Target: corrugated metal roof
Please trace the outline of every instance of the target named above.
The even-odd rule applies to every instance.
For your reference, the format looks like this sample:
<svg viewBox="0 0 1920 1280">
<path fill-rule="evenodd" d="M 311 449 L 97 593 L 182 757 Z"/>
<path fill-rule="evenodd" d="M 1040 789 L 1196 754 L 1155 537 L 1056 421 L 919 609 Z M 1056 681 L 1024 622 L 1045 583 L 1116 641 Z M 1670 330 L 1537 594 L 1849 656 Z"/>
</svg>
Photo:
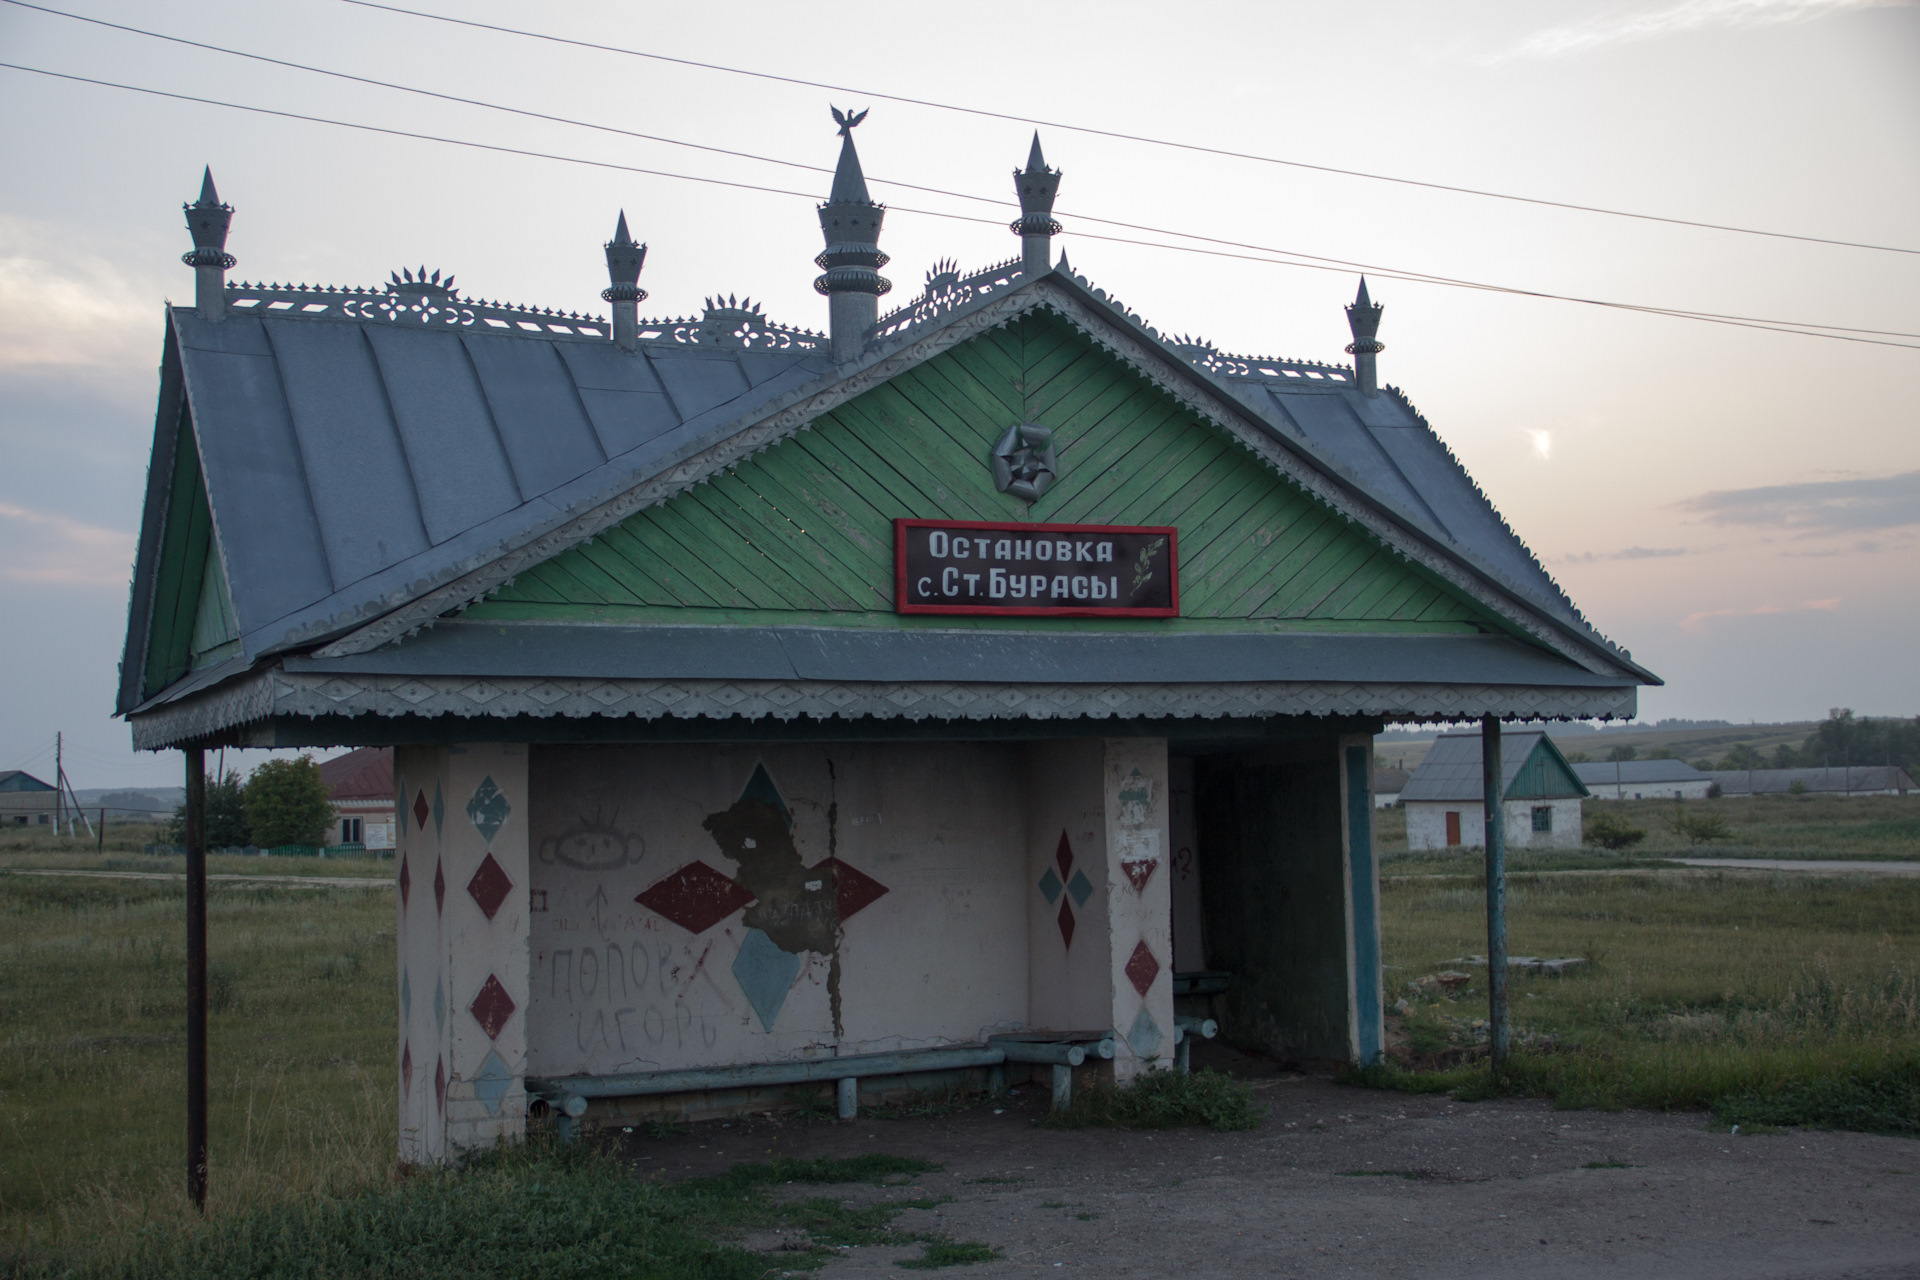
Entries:
<svg viewBox="0 0 1920 1280">
<path fill-rule="evenodd" d="M 1692 783 L 1708 781 L 1708 775 L 1677 759 L 1614 761 L 1575 762 L 1572 767 L 1581 781 L 1589 786 L 1642 785 L 1665 783 Z"/>
<path fill-rule="evenodd" d="M 354 750 L 343 755 L 320 763 L 318 767 L 322 781 L 327 785 L 329 798 L 333 800 L 360 799 L 376 799 L 393 800 L 395 793 L 395 780 L 392 747 L 368 747 Z"/>
<path fill-rule="evenodd" d="M 171 311 L 215 525 L 248 658 L 345 616 L 360 621 L 553 525 L 570 508 L 605 497 L 653 473 L 706 427 L 830 373 L 831 363 L 814 351 L 709 350 L 666 342 L 644 344 L 637 358 L 604 343 L 537 335 L 413 329 L 350 320 L 235 315 L 211 325 L 188 307 Z"/>
<path fill-rule="evenodd" d="M 1402 802 L 1422 801 L 1480 803 L 1484 799 L 1482 772 L 1482 736 L 1479 732 L 1440 735 L 1399 795 Z M 1545 775 L 1561 772 L 1558 755 L 1542 730 L 1504 730 L 1501 737 L 1502 796 L 1511 800 L 1546 798 L 1563 793 L 1561 788 L 1537 785 Z M 1540 766 L 1551 762 L 1555 767 L 1547 771 Z M 1536 753 L 1544 753 L 1546 759 L 1536 760 Z"/>
</svg>

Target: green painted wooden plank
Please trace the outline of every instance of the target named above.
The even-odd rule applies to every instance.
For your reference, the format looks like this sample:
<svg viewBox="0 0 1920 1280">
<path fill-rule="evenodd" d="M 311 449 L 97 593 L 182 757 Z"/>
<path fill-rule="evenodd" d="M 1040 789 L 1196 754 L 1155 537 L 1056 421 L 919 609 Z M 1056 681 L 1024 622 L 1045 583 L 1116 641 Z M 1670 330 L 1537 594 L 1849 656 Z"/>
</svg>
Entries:
<svg viewBox="0 0 1920 1280">
<path fill-rule="evenodd" d="M 897 467 L 888 465 L 844 420 L 836 417 L 831 431 L 818 429 L 808 434 L 803 446 L 828 470 L 846 479 L 854 492 L 861 494 L 889 523 L 893 517 L 933 509 L 934 503 L 914 480 Z"/>
<path fill-rule="evenodd" d="M 1427 582 L 1421 584 L 1391 616 L 1392 620 L 1406 622 L 1417 622 L 1436 599 L 1444 595 L 1438 583 Z"/>
<path fill-rule="evenodd" d="M 995 492 L 987 467 L 970 459 L 956 459 L 912 425 L 915 412 L 910 402 L 884 385 L 869 391 L 842 409 L 842 415 L 879 457 L 892 461 L 936 501 L 936 507 L 924 514 L 949 518 L 989 520 L 1011 518 L 1019 500 Z"/>
<path fill-rule="evenodd" d="M 1357 618 L 1390 617 L 1389 602 L 1402 598 L 1420 578 L 1419 571 L 1397 555 L 1391 557 L 1391 569 L 1384 567 L 1369 587 L 1345 602 L 1343 616 Z"/>
<path fill-rule="evenodd" d="M 636 514 L 600 535 L 600 543 L 659 584 L 662 600 L 690 606 L 724 606 L 731 597 L 715 597 L 701 583 L 683 570 L 678 559 L 660 555 L 660 547 L 668 544 L 661 542 L 651 526 L 656 507 Z"/>
<path fill-rule="evenodd" d="M 1026 411 L 1029 418 L 1040 419 L 1064 405 L 1068 406 L 1118 381 L 1127 380 L 1114 368 L 1111 358 L 1082 344 L 1073 354 L 1074 359 L 1050 375 L 1042 385 L 1030 387 L 1026 399 Z"/>
<path fill-rule="evenodd" d="M 1327 523 L 1333 534 L 1302 562 L 1290 564 L 1292 571 L 1284 576 L 1272 575 L 1255 590 L 1241 597 L 1231 611 L 1260 616 L 1305 617 L 1309 608 L 1374 553 L 1375 547 L 1369 542 L 1353 538 L 1350 531 L 1336 517 Z"/>
<path fill-rule="evenodd" d="M 954 395 L 983 419 L 995 422 L 1013 422 L 1021 419 L 1024 407 L 1022 398 L 1014 388 L 1015 376 L 994 363 L 989 354 L 991 347 L 976 339 L 944 353 L 914 370 L 951 388 Z"/>
<path fill-rule="evenodd" d="M 1062 379 L 1061 390 L 1067 393 L 1078 383 L 1069 372 L 1092 354 L 1089 344 L 1076 334 L 1063 336 L 1062 340 L 1042 352 L 1029 351 L 1029 358 L 1023 381 L 1023 391 L 1026 398 L 1025 410 L 1030 414 L 1036 412 L 1036 403 L 1047 398 L 1049 388 Z M 1104 365 L 1110 377 L 1118 373 L 1110 357 L 1095 356 L 1097 363 Z"/>
<path fill-rule="evenodd" d="M 791 575 L 768 559 L 765 549 L 742 531 L 740 512 L 714 498 L 710 485 L 697 485 L 668 502 L 659 513 L 658 522 L 681 542 L 702 547 L 707 560 L 718 572 L 735 579 L 741 591 L 754 603 L 767 608 L 790 608 L 810 603 Z"/>
<path fill-rule="evenodd" d="M 891 558 L 891 523 L 876 513 L 844 482 L 835 480 L 830 486 L 815 486 L 811 477 L 827 475 L 803 449 L 782 449 L 763 455 L 739 478 L 783 511 L 796 511 L 795 522 L 805 535 L 814 539 L 820 554 L 832 561 L 837 577 L 865 580 L 878 560 Z"/>
<path fill-rule="evenodd" d="M 1275 584 L 1287 579 L 1337 536 L 1337 528 L 1325 513 L 1308 508 L 1300 509 L 1264 505 L 1246 512 L 1201 553 L 1203 571 L 1190 596 L 1183 588 L 1183 601 L 1190 600 L 1193 610 L 1217 616 L 1251 616 L 1253 602 L 1270 594 Z"/>
<path fill-rule="evenodd" d="M 1208 450 L 1216 446 L 1207 433 L 1191 430 L 1176 413 L 1155 424 L 1140 423 L 1129 434 L 1131 447 L 1113 457 L 1102 470 L 1062 504 L 1061 515 L 1084 522 L 1142 524 L 1142 510 L 1158 504 L 1153 499 L 1170 495 L 1182 482 L 1193 478 L 1202 467 Z M 1196 453 L 1203 456 L 1190 464 Z"/>
<path fill-rule="evenodd" d="M 1423 575 L 1411 566 L 1407 566 L 1407 571 L 1393 584 L 1391 589 L 1378 599 L 1368 602 L 1365 607 L 1366 616 L 1385 620 L 1394 618 L 1398 610 L 1424 583 Z"/>
<path fill-rule="evenodd" d="M 1168 406 L 1129 403 L 1110 416 L 1110 423 L 1090 431 L 1062 462 L 1062 472 L 1055 484 L 1042 499 L 1046 520 L 1075 520 L 1127 477 L 1115 468 L 1144 441 L 1151 441 L 1162 433 L 1179 431 L 1176 414 Z"/>
<path fill-rule="evenodd" d="M 1288 612 L 1305 617 L 1356 617 L 1345 607 L 1360 593 L 1375 586 L 1383 576 L 1391 579 L 1397 568 L 1391 555 L 1369 540 L 1359 540 L 1358 553 L 1352 560 L 1327 573 L 1305 593 L 1302 599 Z"/>
<path fill-rule="evenodd" d="M 815 605 L 839 609 L 856 609 L 857 582 L 826 553 L 818 538 L 807 535 L 744 482 L 736 473 L 717 477 L 709 487 L 713 501 L 730 500 L 742 521 L 747 522 L 757 534 L 756 543 L 766 554 L 769 563 L 792 578 L 793 590 L 786 593 L 791 604 L 811 598 Z"/>
<path fill-rule="evenodd" d="M 616 578 L 606 573 L 592 558 L 591 549 L 577 546 L 542 565 L 546 582 L 569 599 L 586 600 L 607 604 L 635 604 L 643 602 Z"/>
<path fill-rule="evenodd" d="M 191 665 L 192 613 L 195 609 L 210 536 L 210 518 L 191 419 L 184 408 L 180 416 L 164 531 L 155 568 L 155 588 L 148 624 L 146 661 L 143 676 L 143 695 L 154 696 L 189 672 Z"/>
<path fill-rule="evenodd" d="M 899 403 L 911 407 L 912 421 L 924 424 L 929 436 L 926 446 L 957 462 L 962 459 L 979 468 L 987 486 L 991 487 L 988 458 L 1003 424 L 989 419 L 983 414 L 968 411 L 970 406 L 955 403 L 943 387 L 924 378 L 910 376 L 893 379 L 888 388 L 899 397 Z"/>
<path fill-rule="evenodd" d="M 577 549 L 610 576 L 619 582 L 642 603 L 656 603 L 676 600 L 680 597 L 667 583 L 663 574 L 652 571 L 659 568 L 658 564 L 650 565 L 646 556 L 639 554 L 639 546 L 618 526 L 598 534 L 589 545 Z"/>
<path fill-rule="evenodd" d="M 722 573 L 706 545 L 707 539 L 698 536 L 681 520 L 665 521 L 666 507 L 650 508 L 622 524 L 624 529 L 647 554 L 673 569 L 680 578 L 694 587 L 713 604 L 725 607 L 752 607 L 758 604 L 729 573 Z"/>
</svg>

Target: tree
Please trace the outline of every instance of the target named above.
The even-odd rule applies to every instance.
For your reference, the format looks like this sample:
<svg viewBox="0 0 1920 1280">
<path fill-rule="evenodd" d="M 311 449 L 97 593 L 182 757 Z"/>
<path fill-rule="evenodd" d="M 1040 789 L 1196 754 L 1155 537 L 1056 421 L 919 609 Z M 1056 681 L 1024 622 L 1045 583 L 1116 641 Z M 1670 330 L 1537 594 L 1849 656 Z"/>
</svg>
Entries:
<svg viewBox="0 0 1920 1280">
<path fill-rule="evenodd" d="M 1589 813 L 1585 820 L 1583 838 L 1585 843 L 1617 851 L 1627 848 L 1644 840 L 1647 834 L 1644 829 L 1631 825 L 1627 820 L 1615 813 L 1604 810 Z"/>
<path fill-rule="evenodd" d="M 302 756 L 295 760 L 269 760 L 255 769 L 244 787 L 245 815 L 253 843 L 264 847 L 320 844 L 336 813 L 317 765 L 309 756 Z"/>
<path fill-rule="evenodd" d="M 206 787 L 206 807 L 203 837 L 206 848 L 213 849 L 236 847 L 248 844 L 250 832 L 245 812 L 243 784 L 237 772 L 229 770 L 223 776 L 210 780 Z M 168 843 L 185 844 L 185 804 L 176 807 L 165 833 Z"/>
<path fill-rule="evenodd" d="M 1577 751 L 1564 752 L 1564 757 L 1567 762 L 1571 764 L 1576 764 L 1591 762 L 1591 757 L 1588 753 Z"/>
<path fill-rule="evenodd" d="M 1701 772 L 1709 772 L 1714 770 L 1715 766 L 1709 759 L 1702 757 L 1691 762 L 1691 767 Z"/>
<path fill-rule="evenodd" d="M 1618 746 L 1611 749 L 1608 756 L 1609 762 L 1627 762 L 1635 760 L 1637 756 L 1637 751 L 1635 747 L 1629 745 L 1625 746 Z"/>
</svg>

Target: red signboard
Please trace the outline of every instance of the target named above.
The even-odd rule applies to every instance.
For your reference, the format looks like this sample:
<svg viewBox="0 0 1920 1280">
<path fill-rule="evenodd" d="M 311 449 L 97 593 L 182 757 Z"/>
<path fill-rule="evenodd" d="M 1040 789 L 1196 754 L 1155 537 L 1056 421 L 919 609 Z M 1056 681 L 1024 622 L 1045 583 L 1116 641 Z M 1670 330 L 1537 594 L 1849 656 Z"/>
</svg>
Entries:
<svg viewBox="0 0 1920 1280">
<path fill-rule="evenodd" d="M 1177 532 L 1171 525 L 1154 527 L 927 520 L 896 518 L 896 612 L 907 614 L 1099 617 L 1178 617 Z"/>
</svg>

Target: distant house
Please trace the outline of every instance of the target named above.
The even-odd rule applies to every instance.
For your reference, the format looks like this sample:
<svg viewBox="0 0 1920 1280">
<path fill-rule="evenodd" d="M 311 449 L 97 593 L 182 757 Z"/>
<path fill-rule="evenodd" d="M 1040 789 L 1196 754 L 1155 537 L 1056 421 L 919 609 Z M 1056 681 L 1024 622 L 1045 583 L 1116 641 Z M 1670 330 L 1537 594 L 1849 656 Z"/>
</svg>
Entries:
<svg viewBox="0 0 1920 1280">
<path fill-rule="evenodd" d="M 395 845 L 396 798 L 392 748 L 361 748 L 318 765 L 338 815 L 326 845 L 358 845 L 370 850 L 392 850 Z"/>
<path fill-rule="evenodd" d="M 0 826 L 51 825 L 59 807 L 58 792 L 54 786 L 20 770 L 0 771 Z"/>
<path fill-rule="evenodd" d="M 1646 760 L 1575 763 L 1572 767 L 1592 796 L 1599 799 L 1706 798 L 1714 777 L 1678 759 L 1652 759 Z"/>
<path fill-rule="evenodd" d="M 1906 795 L 1916 790 L 1916 782 L 1898 766 L 1874 765 L 1830 768 L 1712 771 L 1705 776 L 1718 783 L 1724 796 L 1779 795 L 1794 794 L 1796 786 L 1804 793 L 1855 795 Z"/>
<path fill-rule="evenodd" d="M 1578 848 L 1581 842 L 1581 802 L 1589 790 L 1543 731 L 1509 731 L 1503 736 L 1501 789 L 1509 848 Z M 1441 734 L 1398 796 L 1406 809 L 1408 846 L 1414 850 L 1485 846 L 1481 735 L 1477 733 Z"/>
<path fill-rule="evenodd" d="M 1389 808 L 1399 801 L 1400 795 L 1411 776 L 1411 771 L 1398 768 L 1375 768 L 1372 773 L 1372 791 L 1376 808 Z"/>
</svg>

